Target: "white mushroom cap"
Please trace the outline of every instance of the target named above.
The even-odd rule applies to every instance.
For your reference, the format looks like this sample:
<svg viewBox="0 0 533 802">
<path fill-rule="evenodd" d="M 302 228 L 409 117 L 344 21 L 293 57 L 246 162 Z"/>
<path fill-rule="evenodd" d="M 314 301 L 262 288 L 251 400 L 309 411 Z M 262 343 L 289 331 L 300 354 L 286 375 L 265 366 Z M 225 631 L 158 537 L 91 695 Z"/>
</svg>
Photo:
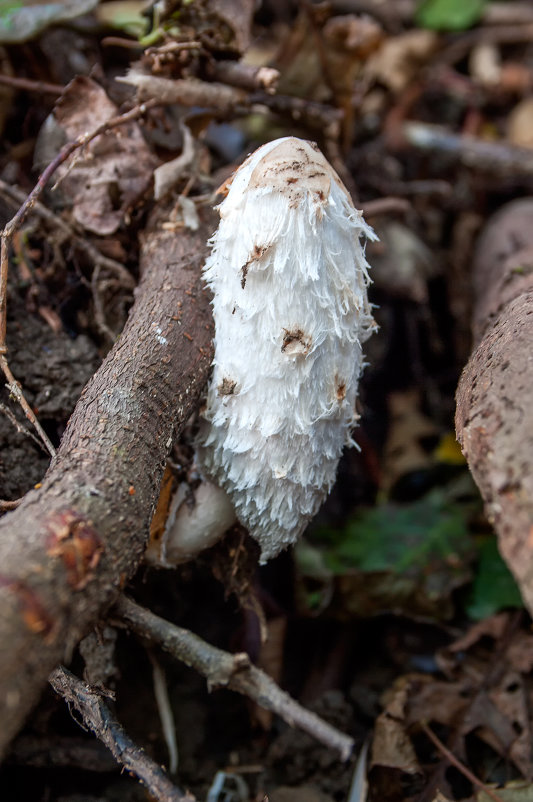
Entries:
<svg viewBox="0 0 533 802">
<path fill-rule="evenodd" d="M 216 335 L 214 366 L 196 452 L 202 472 L 226 491 L 240 520 L 261 545 L 263 562 L 296 540 L 316 513 L 333 484 L 340 455 L 354 425 L 357 386 L 363 363 L 362 344 L 375 327 L 367 297 L 368 267 L 359 237 L 376 238 L 354 206 L 341 180 L 315 145 L 291 136 L 266 144 L 249 157 L 236 173 L 220 210 L 221 220 L 203 273 L 212 291 Z"/>
</svg>

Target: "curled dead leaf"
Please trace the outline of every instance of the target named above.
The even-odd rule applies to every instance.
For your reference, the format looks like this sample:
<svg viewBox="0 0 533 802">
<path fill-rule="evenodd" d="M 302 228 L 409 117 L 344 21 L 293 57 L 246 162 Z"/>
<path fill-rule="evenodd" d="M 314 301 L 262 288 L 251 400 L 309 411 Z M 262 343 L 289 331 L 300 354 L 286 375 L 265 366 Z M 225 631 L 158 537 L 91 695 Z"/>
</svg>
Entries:
<svg viewBox="0 0 533 802">
<path fill-rule="evenodd" d="M 114 233 L 120 226 L 128 212 L 150 184 L 155 162 L 143 138 L 139 125 L 134 121 L 97 137 L 63 164 L 57 171 L 59 185 L 65 202 L 71 204 L 74 219 L 86 229 L 102 236 Z M 54 110 L 55 121 L 70 141 L 117 115 L 118 111 L 101 86 L 89 78 L 80 76 L 70 83 Z"/>
</svg>

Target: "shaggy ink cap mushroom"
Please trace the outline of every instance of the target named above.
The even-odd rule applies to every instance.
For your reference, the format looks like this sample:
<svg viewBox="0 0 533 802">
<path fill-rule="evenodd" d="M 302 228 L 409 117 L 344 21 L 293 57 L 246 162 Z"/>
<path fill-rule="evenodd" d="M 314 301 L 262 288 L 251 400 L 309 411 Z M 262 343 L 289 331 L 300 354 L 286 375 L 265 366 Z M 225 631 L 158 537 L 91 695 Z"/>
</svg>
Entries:
<svg viewBox="0 0 533 802">
<path fill-rule="evenodd" d="M 296 540 L 319 509 L 334 482 L 339 459 L 356 421 L 355 406 L 358 382 L 363 366 L 362 344 L 375 328 L 367 295 L 368 267 L 361 238 L 377 239 L 372 229 L 366 224 L 335 171 L 314 144 L 291 136 L 268 143 L 252 154 L 236 172 L 220 208 L 220 224 L 211 241 L 212 249 L 203 271 L 212 293 L 215 328 L 215 357 L 197 444 L 197 461 L 203 474 L 227 492 L 238 518 L 260 544 L 263 563 Z"/>
</svg>

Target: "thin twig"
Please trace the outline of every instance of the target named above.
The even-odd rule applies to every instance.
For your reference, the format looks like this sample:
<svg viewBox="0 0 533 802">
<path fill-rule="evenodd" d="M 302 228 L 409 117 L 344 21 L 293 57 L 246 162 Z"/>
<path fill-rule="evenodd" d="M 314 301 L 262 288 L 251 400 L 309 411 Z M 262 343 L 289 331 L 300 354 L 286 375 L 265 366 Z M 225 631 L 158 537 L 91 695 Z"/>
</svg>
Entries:
<svg viewBox="0 0 533 802">
<path fill-rule="evenodd" d="M 61 95 L 64 90 L 64 86 L 12 76 L 0 73 L 0 84 L 22 90 L 42 94 L 46 94 Z"/>
<path fill-rule="evenodd" d="M 342 122 L 344 115 L 343 111 L 328 104 L 308 100 L 294 96 L 277 94 L 272 96 L 265 92 L 258 91 L 250 94 L 249 101 L 253 111 L 255 105 L 259 111 L 265 111 L 260 108 L 265 106 L 274 113 L 287 116 L 300 125 L 309 127 L 315 131 L 319 130 L 326 139 L 338 139 Z"/>
<path fill-rule="evenodd" d="M 456 768 L 474 785 L 479 788 L 492 799 L 496 802 L 503 802 L 502 797 L 492 790 L 471 772 L 443 743 L 425 722 L 419 722 L 422 729 L 427 736 L 448 761 Z"/>
<path fill-rule="evenodd" d="M 353 740 L 312 712 L 304 708 L 285 692 L 265 673 L 251 664 L 249 657 L 246 653 L 231 654 L 210 645 L 194 634 L 167 621 L 140 606 L 125 596 L 121 596 L 114 609 L 114 615 L 118 615 L 118 624 L 133 630 L 136 634 L 158 644 L 176 658 L 205 676 L 209 687 L 224 686 L 247 696 L 262 707 L 276 713 L 290 725 L 298 727 L 325 745 L 340 752 L 341 759 L 346 760 L 350 757 L 354 744 Z"/>
<path fill-rule="evenodd" d="M 452 64 L 456 63 L 465 57 L 475 47 L 480 44 L 502 45 L 529 42 L 533 39 L 533 20 L 523 23 L 507 25 L 497 24 L 490 26 L 479 27 L 474 30 L 465 32 L 451 42 L 452 43 L 439 54 L 438 59 L 441 63 Z"/>
<path fill-rule="evenodd" d="M 43 445 L 41 441 L 30 431 L 23 426 L 21 424 L 17 419 L 12 410 L 8 407 L 1 403 L 0 404 L 0 412 L 4 413 L 12 423 L 14 427 L 19 433 L 28 437 L 34 441 L 38 447 L 42 449 Z"/>
<path fill-rule="evenodd" d="M 182 792 L 172 784 L 163 770 L 140 747 L 136 746 L 113 716 L 99 693 L 84 683 L 64 668 L 59 666 L 50 676 L 49 681 L 53 688 L 67 703 L 70 708 L 75 708 L 82 717 L 84 723 L 111 751 L 115 759 L 129 771 L 136 775 L 155 799 L 161 802 L 194 802 L 194 797 L 187 792 Z"/>
<path fill-rule="evenodd" d="M 454 751 L 460 749 L 465 733 L 469 727 L 464 723 L 471 719 L 473 709 L 482 702 L 483 695 L 501 678 L 505 665 L 506 655 L 523 615 L 523 610 L 519 610 L 509 618 L 504 633 L 499 637 L 497 647 L 493 655 L 487 671 L 475 693 L 461 714 L 455 725 L 455 732 L 450 742 L 450 750 Z M 428 802 L 434 798 L 447 767 L 446 760 L 441 760 L 439 764 L 434 768 L 427 784 L 416 798 L 416 802 Z"/>
<path fill-rule="evenodd" d="M 159 104 L 154 99 L 137 105 L 124 114 L 113 117 L 65 145 L 40 175 L 36 184 L 14 216 L 7 224 L 1 234 L 0 257 L 0 366 L 8 381 L 10 390 L 39 434 L 51 455 L 55 456 L 55 450 L 39 423 L 33 411 L 26 400 L 18 383 L 10 370 L 7 359 L 6 335 L 7 331 L 7 288 L 9 248 L 13 235 L 22 223 L 26 216 L 35 206 L 48 181 L 57 169 L 77 150 L 83 147 L 98 136 L 112 129 L 137 119 L 144 115 L 148 109 Z"/>
<path fill-rule="evenodd" d="M 32 424 L 38 433 L 47 450 L 52 457 L 56 455 L 56 450 L 41 426 L 34 412 L 25 398 L 19 384 L 12 373 L 5 354 L 0 351 L 0 366 L 7 380 L 7 387 L 10 393 L 20 405 L 24 412 L 27 418 Z"/>
<path fill-rule="evenodd" d="M 109 36 L 101 39 L 101 46 L 110 46 L 121 47 L 126 49 L 139 50 L 144 50 L 144 45 L 137 40 L 126 39 L 121 37 Z"/>
</svg>

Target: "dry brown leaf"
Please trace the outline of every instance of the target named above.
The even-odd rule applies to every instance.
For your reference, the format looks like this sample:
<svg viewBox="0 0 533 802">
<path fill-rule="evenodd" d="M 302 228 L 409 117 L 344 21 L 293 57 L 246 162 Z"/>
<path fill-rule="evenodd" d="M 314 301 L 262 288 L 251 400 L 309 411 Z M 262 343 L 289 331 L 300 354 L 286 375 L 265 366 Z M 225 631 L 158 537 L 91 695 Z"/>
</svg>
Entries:
<svg viewBox="0 0 533 802">
<path fill-rule="evenodd" d="M 132 122 L 97 137 L 84 148 L 76 153 L 57 171 L 62 194 L 72 205 L 72 212 L 76 221 L 86 229 L 102 236 L 113 233 L 118 229 L 126 214 L 150 184 L 155 161 L 143 139 L 139 125 Z M 54 113 L 56 121 L 65 133 L 68 140 L 74 139 L 116 115 L 118 111 L 99 84 L 86 77 L 77 77 L 68 87 L 56 106 Z"/>
<path fill-rule="evenodd" d="M 505 612 L 472 626 L 468 632 L 445 649 L 437 653 L 437 661 L 448 676 L 454 679 L 450 681 L 422 674 L 410 674 L 400 677 L 383 696 L 385 708 L 376 725 L 376 763 L 404 771 L 411 763 L 413 744 L 408 736 L 417 731 L 417 723 L 425 722 L 447 728 L 456 755 L 466 761 L 465 737 L 472 735 L 486 744 L 505 761 L 511 761 L 522 775 L 530 781 L 532 773 L 533 743 L 529 713 L 531 700 L 530 677 L 532 649 L 532 635 L 519 627 L 513 628 L 514 620 Z M 522 669 L 515 669 L 512 662 L 517 662 Z"/>
<path fill-rule="evenodd" d="M 323 26 L 317 10 L 314 23 L 310 21 L 309 14 L 302 12 L 291 28 L 276 58 L 275 65 L 281 69 L 280 91 L 316 100 L 329 100 L 333 92 L 340 104 L 347 109 L 353 101 L 352 97 L 355 84 L 367 59 L 377 50 L 383 38 L 382 28 L 374 20 L 354 15 L 335 16 L 328 19 Z M 321 58 L 317 59 L 317 46 L 321 48 Z"/>
<path fill-rule="evenodd" d="M 364 71 L 368 77 L 385 85 L 394 93 L 399 93 L 412 81 L 423 64 L 427 62 L 438 46 L 439 38 L 437 34 L 429 30 L 415 29 L 387 39 L 376 53 L 369 60 Z"/>
<path fill-rule="evenodd" d="M 388 693 L 388 702 L 384 711 L 378 716 L 375 725 L 369 768 L 373 768 L 377 766 L 396 769 L 408 774 L 419 774 L 421 770 L 411 741 L 406 732 L 405 712 L 410 690 L 410 684 L 406 677 L 398 679 Z"/>
<path fill-rule="evenodd" d="M 390 427 L 384 451 L 384 459 L 382 479 L 382 488 L 387 491 L 391 489 L 399 478 L 412 471 L 419 470 L 430 467 L 433 463 L 433 459 L 422 446 L 424 438 L 438 437 L 438 431 L 434 424 L 420 410 L 420 394 L 416 389 L 403 392 L 391 393 L 388 400 Z"/>
<path fill-rule="evenodd" d="M 379 766 L 391 769 L 395 769 L 408 774 L 419 774 L 421 770 L 411 741 L 405 730 L 404 724 L 396 720 L 385 712 L 378 717 L 375 724 L 372 752 L 371 767 Z"/>
<path fill-rule="evenodd" d="M 531 779 L 532 773 L 532 744 L 531 731 L 528 710 L 528 700 L 522 676 L 516 672 L 508 671 L 496 687 L 488 693 L 495 706 L 509 722 L 512 732 L 512 738 L 510 743 L 506 745 L 508 749 L 508 757 L 513 761 L 524 777 Z"/>
<path fill-rule="evenodd" d="M 427 675 L 411 675 L 410 680 L 410 690 L 406 713 L 406 720 L 409 725 L 422 721 L 434 722 L 448 726 L 454 726 L 463 714 L 469 701 L 468 697 L 473 692 L 469 682 L 463 679 L 452 683 L 439 680 Z"/>
</svg>

